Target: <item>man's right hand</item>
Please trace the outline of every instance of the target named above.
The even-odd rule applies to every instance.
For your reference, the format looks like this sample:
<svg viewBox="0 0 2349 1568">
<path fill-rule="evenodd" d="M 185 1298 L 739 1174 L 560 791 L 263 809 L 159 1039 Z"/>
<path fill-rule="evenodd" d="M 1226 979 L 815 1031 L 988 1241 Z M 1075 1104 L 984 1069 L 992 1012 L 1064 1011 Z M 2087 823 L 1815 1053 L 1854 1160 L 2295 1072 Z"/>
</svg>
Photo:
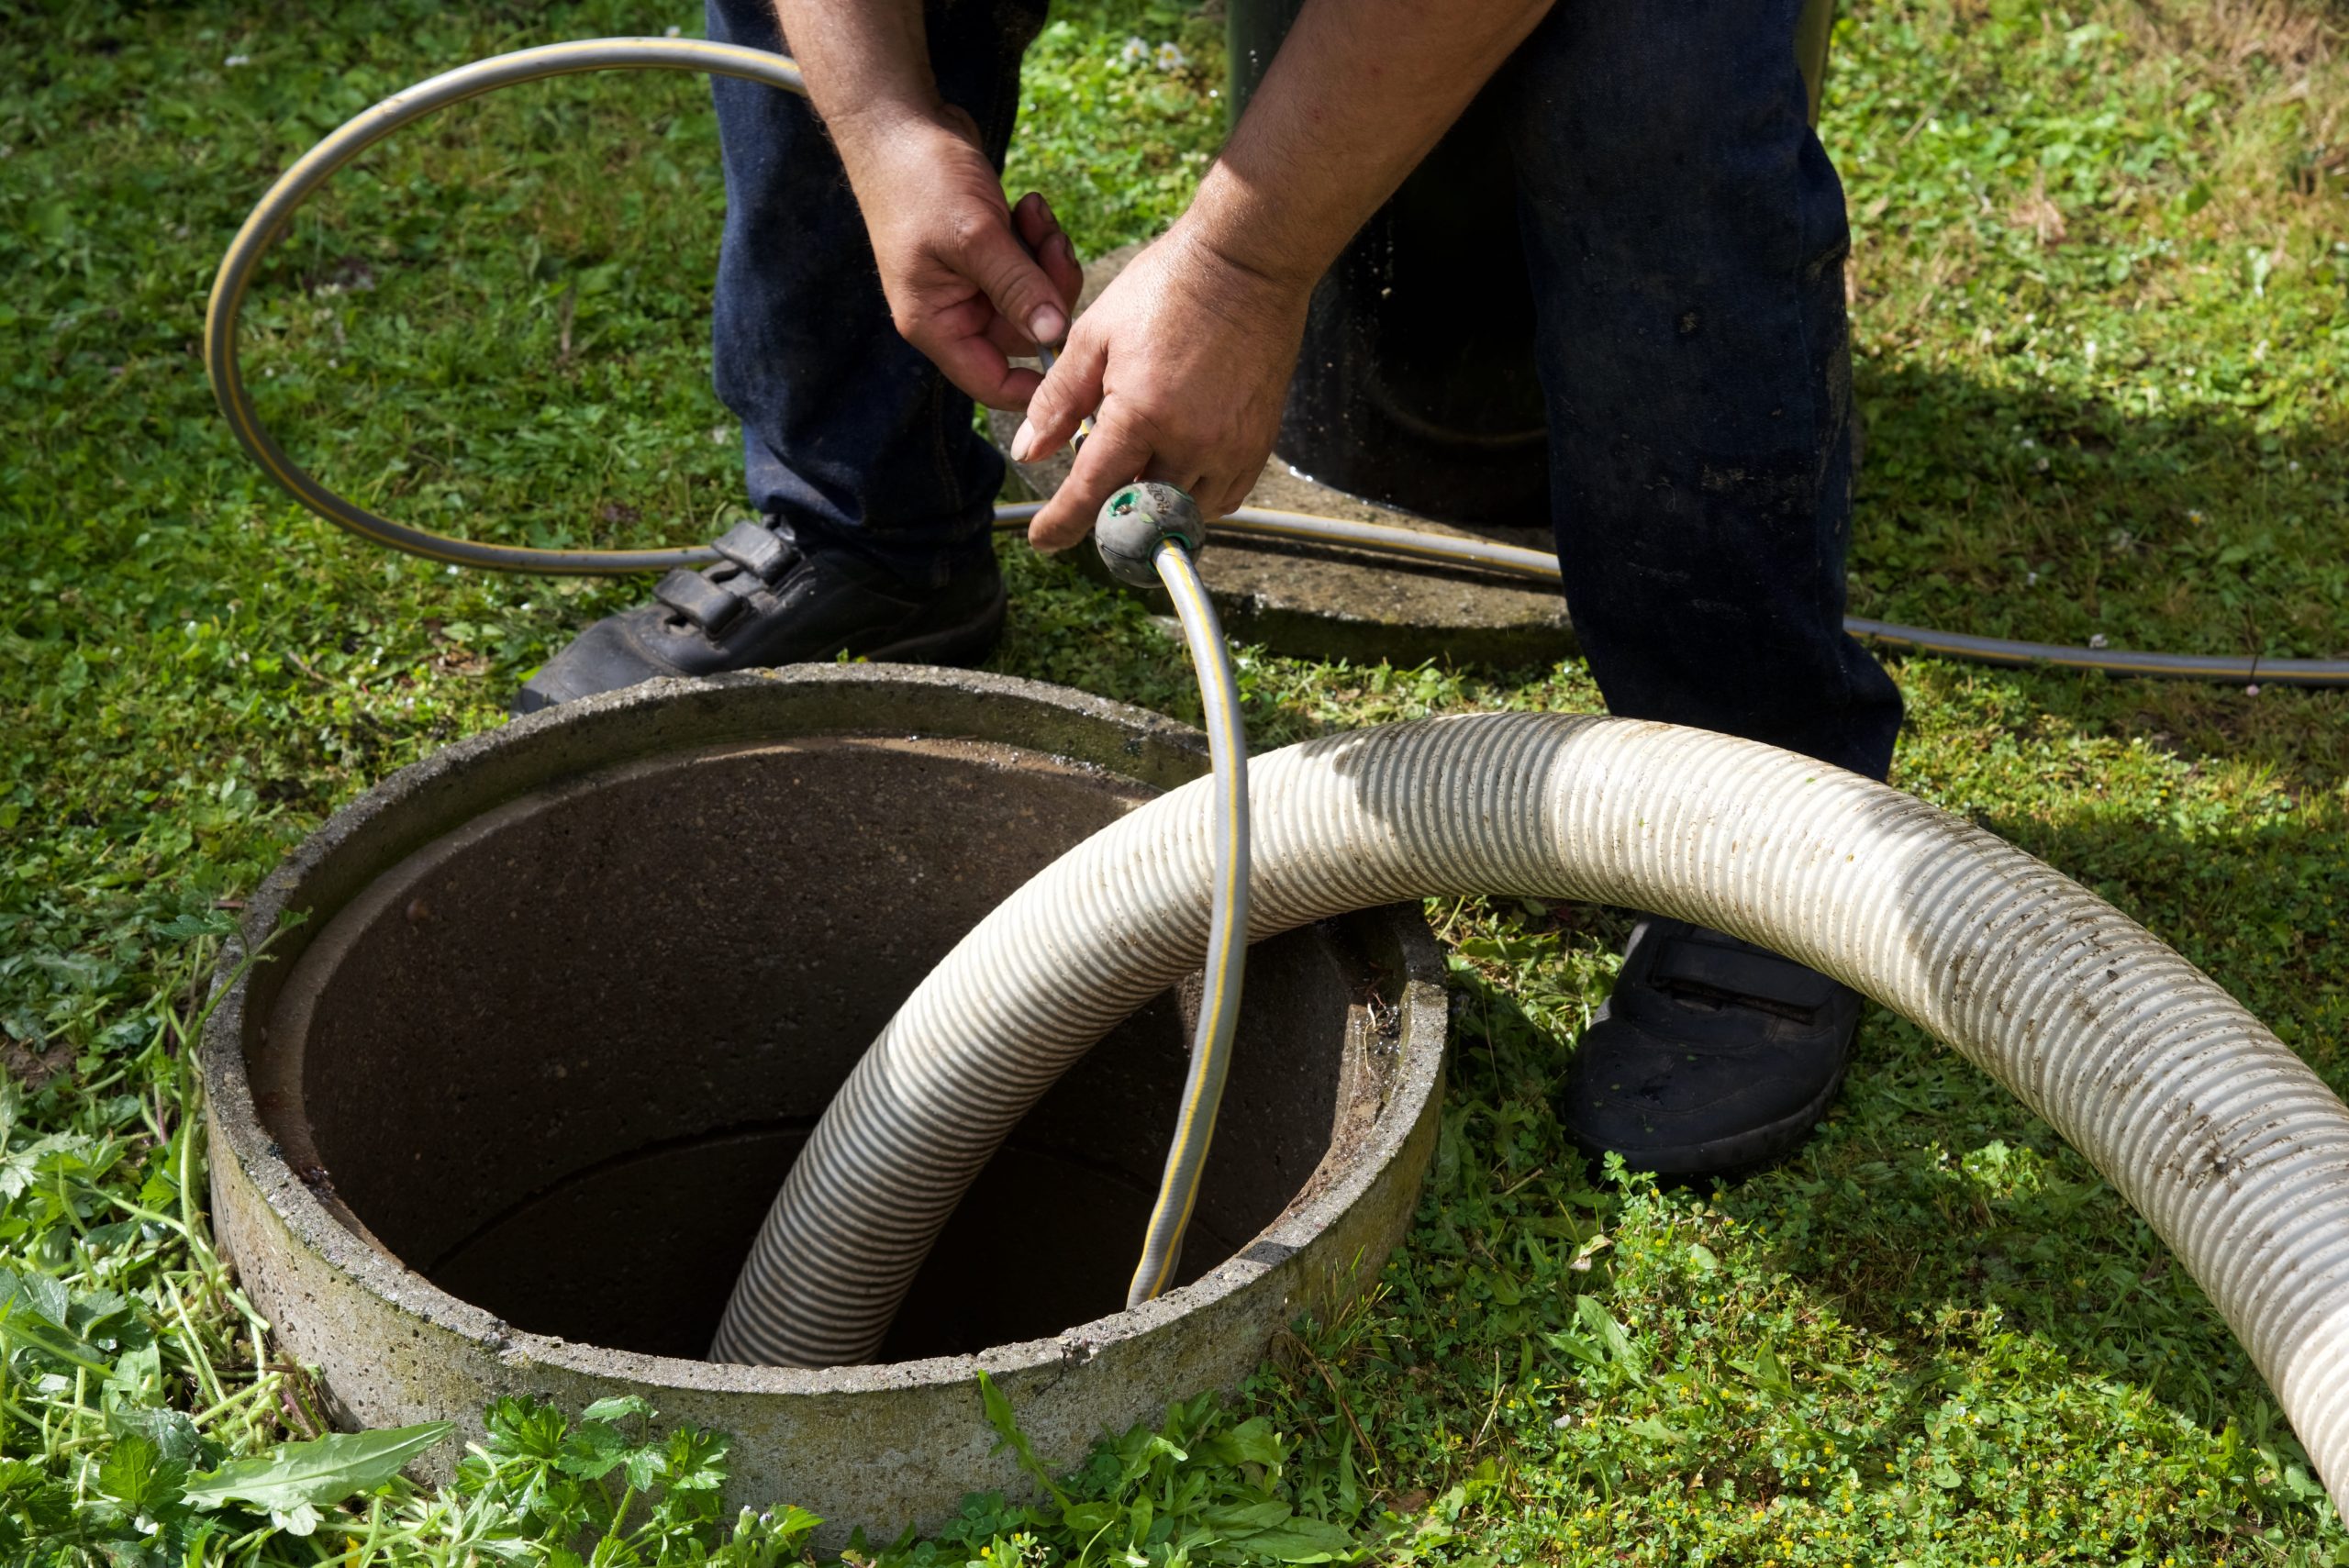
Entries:
<svg viewBox="0 0 2349 1568">
<path fill-rule="evenodd" d="M 895 327 L 960 389 L 990 408 L 1024 409 L 1041 378 L 1034 370 L 1012 367 L 1010 359 L 1063 339 L 1082 284 L 1082 266 L 1042 195 L 1030 192 L 1011 208 L 968 114 L 950 105 L 923 112 L 901 111 L 836 118 L 831 127 L 865 219 Z"/>
</svg>

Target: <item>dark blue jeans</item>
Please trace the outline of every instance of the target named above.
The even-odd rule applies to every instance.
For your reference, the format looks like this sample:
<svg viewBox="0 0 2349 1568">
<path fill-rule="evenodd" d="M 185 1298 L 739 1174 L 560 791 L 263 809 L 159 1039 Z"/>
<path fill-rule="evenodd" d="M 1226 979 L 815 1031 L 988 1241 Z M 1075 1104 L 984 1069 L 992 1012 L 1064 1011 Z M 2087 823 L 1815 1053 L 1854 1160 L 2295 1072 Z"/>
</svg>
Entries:
<svg viewBox="0 0 2349 1568">
<path fill-rule="evenodd" d="M 1842 269 L 1850 242 L 1841 185 L 1807 118 L 1792 40 L 1800 0 L 1562 0 L 1494 83 L 1510 115 L 1525 256 L 1539 307 L 1537 355 L 1549 411 L 1554 529 L 1575 630 L 1611 711 L 1747 736 L 1882 777 L 1902 712 L 1892 680 L 1842 628 L 1850 508 L 1850 367 Z M 861 550 L 910 577 L 935 582 L 984 550 L 1002 462 L 971 427 L 972 406 L 893 332 L 861 221 L 837 158 L 804 102 L 751 83 L 717 85 L 729 202 L 715 324 L 717 388 L 743 423 L 751 500 L 819 539 Z M 1016 116 L 1019 58 L 1043 20 L 1044 0 L 929 0 L 930 41 L 942 93 L 974 115 L 999 164 Z M 769 0 L 708 0 L 711 37 L 779 49 Z"/>
</svg>

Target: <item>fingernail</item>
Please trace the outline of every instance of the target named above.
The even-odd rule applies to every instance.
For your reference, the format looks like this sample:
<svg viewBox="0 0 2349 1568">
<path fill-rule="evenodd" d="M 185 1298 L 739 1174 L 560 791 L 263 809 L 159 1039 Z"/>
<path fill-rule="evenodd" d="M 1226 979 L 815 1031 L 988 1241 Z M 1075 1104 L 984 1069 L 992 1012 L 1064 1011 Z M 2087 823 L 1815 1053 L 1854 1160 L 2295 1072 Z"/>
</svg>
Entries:
<svg viewBox="0 0 2349 1568">
<path fill-rule="evenodd" d="M 1066 330 L 1067 320 L 1061 311 L 1050 305 L 1038 308 L 1030 319 L 1029 326 L 1031 338 L 1040 344 L 1051 344 L 1058 341 Z"/>
<path fill-rule="evenodd" d="M 1078 260 L 1072 239 L 1064 232 L 1055 236 L 1055 246 L 1061 256 L 1074 265 Z"/>
<path fill-rule="evenodd" d="M 1024 463 L 1031 461 L 1036 437 L 1032 424 L 1024 417 L 1010 443 L 1009 452 L 1013 462 Z"/>
</svg>

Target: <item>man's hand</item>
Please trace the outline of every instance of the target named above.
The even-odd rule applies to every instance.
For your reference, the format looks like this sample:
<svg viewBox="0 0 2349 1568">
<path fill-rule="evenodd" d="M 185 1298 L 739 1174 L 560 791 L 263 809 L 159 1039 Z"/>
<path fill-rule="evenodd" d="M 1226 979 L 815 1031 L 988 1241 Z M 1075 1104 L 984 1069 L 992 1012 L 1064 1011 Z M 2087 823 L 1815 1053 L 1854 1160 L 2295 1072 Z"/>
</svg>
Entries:
<svg viewBox="0 0 2349 1568">
<path fill-rule="evenodd" d="M 1179 224 L 1130 264 L 1078 326 L 1049 378 L 1010 368 L 1009 357 L 1060 336 L 1082 283 L 1074 254 L 1039 195 L 1008 209 L 969 116 L 943 103 L 929 61 L 921 0 L 776 0 L 778 15 L 862 204 L 896 328 L 964 391 L 989 406 L 1030 409 L 1013 452 L 1022 462 L 1066 443 L 1086 414 L 1098 418 L 1068 481 L 1031 523 L 1030 541 L 1048 550 L 1077 542 L 1111 491 L 1139 475 L 1179 484 L 1213 517 L 1239 505 L 1269 454 L 1313 283 L 1552 4 L 1552 0 L 1307 0 L 1241 120 Z"/>
<path fill-rule="evenodd" d="M 1235 509 L 1253 484 L 1272 448 L 1302 336 L 1312 276 L 1277 277 L 1229 258 L 1187 223 L 1180 223 L 1132 261 L 1077 323 L 1063 354 L 1029 403 L 1029 415 L 1013 443 L 1012 457 L 1024 462 L 1058 449 L 1074 436 L 1081 418 L 1093 414 L 1097 426 L 1079 450 L 1071 475 L 1031 522 L 1028 537 L 1037 548 L 1054 551 L 1082 540 L 1108 495 L 1138 476 L 1174 484 L 1189 493 L 1210 520 Z"/>
<path fill-rule="evenodd" d="M 1082 269 L 1073 246 L 1041 195 L 1031 192 L 1011 209 L 966 112 L 941 105 L 927 114 L 903 114 L 885 126 L 852 119 L 834 125 L 835 135 L 867 222 L 884 290 L 897 330 L 962 390 L 988 407 L 1025 409 L 1041 379 L 1035 371 L 1012 367 L 1010 359 L 1062 339 L 1082 284 Z"/>
</svg>

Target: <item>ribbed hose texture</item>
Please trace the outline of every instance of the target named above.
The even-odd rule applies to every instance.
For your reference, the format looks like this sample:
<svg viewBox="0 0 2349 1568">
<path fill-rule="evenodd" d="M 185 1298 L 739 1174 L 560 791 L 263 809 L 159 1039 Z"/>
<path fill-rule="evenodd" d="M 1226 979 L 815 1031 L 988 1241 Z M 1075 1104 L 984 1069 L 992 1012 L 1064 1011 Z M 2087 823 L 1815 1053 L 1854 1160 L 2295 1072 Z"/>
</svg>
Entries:
<svg viewBox="0 0 2349 1568">
<path fill-rule="evenodd" d="M 2338 1502 L 2349 1458 L 2349 1109 L 2234 999 L 2135 923 L 2047 865 L 1966 822 L 1878 783 L 1751 742 L 1675 727 L 1595 717 L 1476 714 L 1334 736 L 1256 758 L 1249 773 L 1253 840 L 1252 940 L 1318 919 L 1411 897 L 1489 893 L 1617 903 L 1717 926 L 1831 973 L 1944 1040 L 2045 1117 L 2146 1218 L 2219 1308 L 2269 1382 Z M 718 1360 L 820 1367 L 870 1358 L 922 1259 L 972 1178 L 1041 1093 L 1111 1028 L 1195 966 L 1209 924 L 1211 780 L 1201 779 L 1141 808 L 1070 851 L 985 919 L 914 993 L 853 1073 L 786 1179 L 737 1286 L 712 1353 Z"/>
</svg>

